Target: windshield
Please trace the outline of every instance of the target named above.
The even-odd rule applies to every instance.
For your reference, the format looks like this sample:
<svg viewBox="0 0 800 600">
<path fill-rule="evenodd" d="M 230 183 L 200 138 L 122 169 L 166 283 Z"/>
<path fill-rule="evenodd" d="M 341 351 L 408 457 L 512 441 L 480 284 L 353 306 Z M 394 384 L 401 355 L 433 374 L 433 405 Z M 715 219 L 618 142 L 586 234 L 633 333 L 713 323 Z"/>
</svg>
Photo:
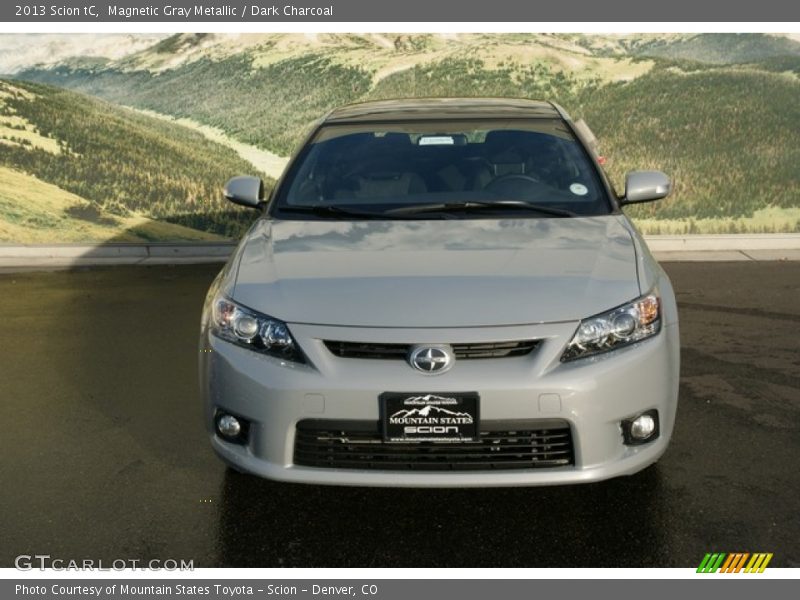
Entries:
<svg viewBox="0 0 800 600">
<path fill-rule="evenodd" d="M 271 214 L 280 218 L 457 218 L 469 214 L 471 218 L 513 213 L 534 217 L 561 217 L 609 214 L 611 205 L 589 156 L 563 121 L 550 119 L 506 120 L 496 119 L 324 125 L 297 158 L 276 196 Z"/>
</svg>

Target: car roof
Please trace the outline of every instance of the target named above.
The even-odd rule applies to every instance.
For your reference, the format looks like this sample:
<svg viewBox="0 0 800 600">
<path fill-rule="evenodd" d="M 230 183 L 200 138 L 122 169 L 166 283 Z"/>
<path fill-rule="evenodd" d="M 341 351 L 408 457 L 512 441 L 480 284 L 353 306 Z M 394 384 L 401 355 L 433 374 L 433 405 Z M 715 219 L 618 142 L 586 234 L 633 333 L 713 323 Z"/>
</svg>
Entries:
<svg viewBox="0 0 800 600">
<path fill-rule="evenodd" d="M 333 110 L 322 120 L 326 123 L 402 121 L 415 120 L 430 120 L 454 118 L 459 119 L 484 118 L 564 118 L 565 116 L 558 106 L 549 102 L 515 98 L 412 98 L 375 101 L 346 105 Z"/>
</svg>

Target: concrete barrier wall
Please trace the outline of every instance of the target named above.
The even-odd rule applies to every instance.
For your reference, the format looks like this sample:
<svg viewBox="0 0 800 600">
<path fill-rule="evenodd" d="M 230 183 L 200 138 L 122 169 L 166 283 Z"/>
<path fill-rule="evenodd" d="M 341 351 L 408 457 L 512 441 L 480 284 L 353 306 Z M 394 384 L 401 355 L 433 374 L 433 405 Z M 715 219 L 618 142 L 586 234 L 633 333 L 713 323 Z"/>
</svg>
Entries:
<svg viewBox="0 0 800 600">
<path fill-rule="evenodd" d="M 235 242 L 173 244 L 167 243 L 140 244 L 136 243 L 25 245 L 0 244 L 0 268 L 38 268 L 136 264 L 183 264 L 224 262 L 236 246 Z M 646 236 L 648 245 L 659 260 L 666 261 L 790 260 L 800 260 L 800 234 L 745 234 L 733 235 Z"/>
</svg>

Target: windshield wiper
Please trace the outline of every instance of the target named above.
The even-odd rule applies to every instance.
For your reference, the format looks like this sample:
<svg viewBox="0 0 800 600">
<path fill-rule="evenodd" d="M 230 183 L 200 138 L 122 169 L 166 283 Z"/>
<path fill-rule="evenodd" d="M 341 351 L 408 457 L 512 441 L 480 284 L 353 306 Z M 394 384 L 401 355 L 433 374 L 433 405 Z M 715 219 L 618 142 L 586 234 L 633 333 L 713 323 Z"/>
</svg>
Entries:
<svg viewBox="0 0 800 600">
<path fill-rule="evenodd" d="M 284 206 L 278 207 L 279 212 L 310 214 L 320 216 L 333 216 L 356 217 L 369 219 L 372 218 L 385 218 L 384 213 L 378 212 L 372 212 L 349 209 L 338 206 L 328 205 L 313 205 L 311 206 Z"/>
<path fill-rule="evenodd" d="M 532 211 L 559 217 L 576 217 L 576 213 L 566 210 L 531 203 L 519 200 L 500 200 L 491 202 L 479 201 L 471 201 L 451 203 L 441 203 L 411 206 L 393 209 L 386 211 L 385 215 L 409 215 L 436 212 L 446 212 L 490 210 L 496 209 L 505 210 L 519 210 Z"/>
</svg>

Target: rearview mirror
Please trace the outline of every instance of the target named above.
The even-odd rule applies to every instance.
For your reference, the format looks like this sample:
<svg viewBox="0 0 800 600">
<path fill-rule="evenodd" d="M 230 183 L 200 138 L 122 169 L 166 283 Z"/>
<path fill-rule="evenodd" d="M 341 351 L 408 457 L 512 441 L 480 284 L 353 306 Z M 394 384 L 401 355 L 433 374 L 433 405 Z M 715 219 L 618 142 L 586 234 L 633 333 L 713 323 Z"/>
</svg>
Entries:
<svg viewBox="0 0 800 600">
<path fill-rule="evenodd" d="M 634 171 L 627 174 L 625 185 L 625 195 L 621 202 L 622 205 L 652 201 L 667 197 L 671 191 L 671 182 L 669 177 L 660 171 Z"/>
<path fill-rule="evenodd" d="M 252 208 L 259 208 L 262 206 L 264 197 L 264 187 L 263 182 L 259 177 L 249 176 L 238 176 L 230 179 L 226 184 L 223 191 L 225 198 L 233 203 Z"/>
</svg>

